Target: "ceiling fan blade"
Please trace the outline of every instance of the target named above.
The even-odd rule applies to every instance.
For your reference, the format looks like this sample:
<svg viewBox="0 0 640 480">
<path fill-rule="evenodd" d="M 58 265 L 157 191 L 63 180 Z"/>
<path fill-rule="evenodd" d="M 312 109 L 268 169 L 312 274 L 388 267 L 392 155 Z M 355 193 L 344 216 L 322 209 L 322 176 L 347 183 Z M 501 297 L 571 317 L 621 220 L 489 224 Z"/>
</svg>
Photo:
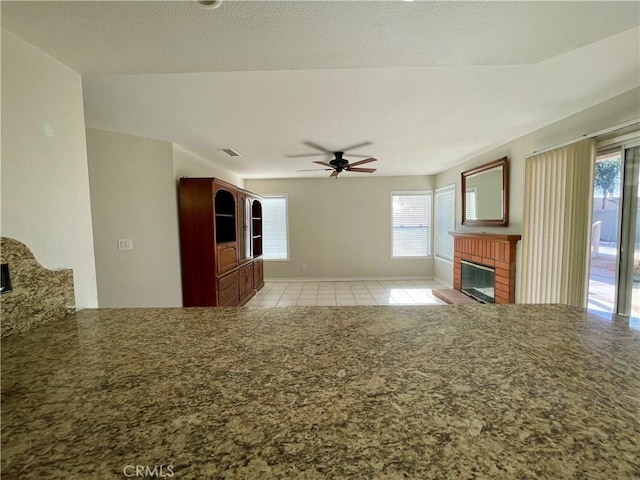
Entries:
<svg viewBox="0 0 640 480">
<path fill-rule="evenodd" d="M 333 168 L 335 167 L 329 163 L 321 161 L 315 161 L 312 163 L 314 163 L 328 167 Z"/>
<path fill-rule="evenodd" d="M 330 177 L 336 177 L 338 176 L 340 172 L 337 171 L 337 170 L 333 170 L 335 171 L 331 173 Z"/>
<path fill-rule="evenodd" d="M 372 162 L 377 161 L 377 159 L 371 157 L 366 159 L 350 163 L 349 165 L 350 167 L 364 164 Z"/>
<path fill-rule="evenodd" d="M 374 168 L 353 168 L 347 167 L 346 170 L 356 172 L 372 173 L 376 171 L 376 169 Z"/>
<path fill-rule="evenodd" d="M 352 150 L 356 149 L 373 144 L 369 141 L 366 141 L 359 144 L 354 145 L 342 149 L 343 152 L 347 152 L 348 150 Z"/>
<path fill-rule="evenodd" d="M 328 171 L 333 169 L 327 168 L 322 168 L 320 169 L 310 169 L 296 170 L 296 172 L 314 171 Z"/>
<path fill-rule="evenodd" d="M 285 158 L 297 158 L 306 157 L 321 156 L 325 156 L 328 154 L 320 153 L 314 153 L 312 154 L 307 154 L 289 155 L 285 155 Z"/>
<path fill-rule="evenodd" d="M 333 152 L 321 146 L 309 141 L 304 141 L 302 143 L 315 149 L 325 153 L 328 154 L 332 155 L 334 153 Z"/>
</svg>

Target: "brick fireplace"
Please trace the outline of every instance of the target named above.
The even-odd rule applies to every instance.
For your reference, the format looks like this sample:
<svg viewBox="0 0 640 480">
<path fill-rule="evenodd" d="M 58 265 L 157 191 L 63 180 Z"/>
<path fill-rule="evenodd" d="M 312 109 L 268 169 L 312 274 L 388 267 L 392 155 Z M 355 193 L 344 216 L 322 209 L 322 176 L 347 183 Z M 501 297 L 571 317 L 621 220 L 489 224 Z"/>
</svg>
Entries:
<svg viewBox="0 0 640 480">
<path fill-rule="evenodd" d="M 454 231 L 449 233 L 454 237 L 454 289 L 460 292 L 462 285 L 461 261 L 465 261 L 495 269 L 495 304 L 515 303 L 516 244 L 521 239 L 521 235 L 507 235 L 484 233 L 478 233 Z"/>
</svg>

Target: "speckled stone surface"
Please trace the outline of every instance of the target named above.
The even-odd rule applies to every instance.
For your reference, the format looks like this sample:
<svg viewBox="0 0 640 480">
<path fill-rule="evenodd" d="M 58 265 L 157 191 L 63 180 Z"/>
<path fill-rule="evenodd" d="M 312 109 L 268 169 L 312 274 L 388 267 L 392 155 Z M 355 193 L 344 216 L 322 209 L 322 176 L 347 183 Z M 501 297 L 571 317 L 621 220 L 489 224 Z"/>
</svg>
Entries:
<svg viewBox="0 0 640 480">
<path fill-rule="evenodd" d="M 454 305 L 422 307 L 377 306 L 201 309 L 124 309 L 86 310 L 2 341 L 2 479 L 131 479 L 137 465 L 160 478 L 193 479 L 636 479 L 640 477 L 640 335 L 619 318 L 609 322 L 572 307 L 532 305 Z"/>
<path fill-rule="evenodd" d="M 0 295 L 1 327 L 1 336 L 6 337 L 17 333 L 26 331 L 50 321 L 60 319 L 75 311 L 75 305 L 73 271 L 70 269 L 50 270 L 39 264 L 30 249 L 19 241 L 6 237 L 0 237 L 0 263 L 8 263 L 12 281 L 13 291 Z"/>
</svg>

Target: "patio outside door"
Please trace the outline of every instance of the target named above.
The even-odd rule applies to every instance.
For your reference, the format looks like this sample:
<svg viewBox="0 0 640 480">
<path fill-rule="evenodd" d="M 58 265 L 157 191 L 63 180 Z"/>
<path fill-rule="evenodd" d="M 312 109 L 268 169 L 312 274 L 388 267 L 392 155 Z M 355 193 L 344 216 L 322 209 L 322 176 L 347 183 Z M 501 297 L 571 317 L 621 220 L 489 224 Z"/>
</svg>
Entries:
<svg viewBox="0 0 640 480">
<path fill-rule="evenodd" d="M 618 313 L 630 316 L 630 321 L 640 326 L 640 236 L 639 232 L 640 222 L 638 216 L 640 212 L 639 204 L 640 158 L 640 146 L 625 148 L 623 154 L 625 168 L 623 178 L 624 183 L 622 201 L 620 256 L 618 275 L 618 288 L 617 309 Z"/>
<path fill-rule="evenodd" d="M 640 328 L 640 220 L 639 191 L 638 186 L 640 178 L 640 148 L 636 140 L 635 144 L 620 145 L 599 153 L 596 159 L 596 168 L 594 188 L 592 238 L 588 303 L 589 310 L 608 316 L 614 313 L 630 316 L 630 324 Z"/>
</svg>

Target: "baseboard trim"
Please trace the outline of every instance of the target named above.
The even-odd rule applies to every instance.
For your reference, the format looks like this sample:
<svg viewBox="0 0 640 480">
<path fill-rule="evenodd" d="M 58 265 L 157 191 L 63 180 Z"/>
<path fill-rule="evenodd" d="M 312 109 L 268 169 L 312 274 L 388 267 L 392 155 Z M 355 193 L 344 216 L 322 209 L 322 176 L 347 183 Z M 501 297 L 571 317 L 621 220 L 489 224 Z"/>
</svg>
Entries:
<svg viewBox="0 0 640 480">
<path fill-rule="evenodd" d="M 434 281 L 450 289 L 453 289 L 453 284 L 450 283 L 445 281 L 445 280 L 438 278 L 433 278 Z"/>
<path fill-rule="evenodd" d="M 407 280 L 434 280 L 433 276 L 413 276 L 391 277 L 385 276 L 387 277 L 310 277 L 271 278 L 265 278 L 265 281 L 272 282 L 341 282 L 364 281 L 384 281 Z"/>
</svg>

